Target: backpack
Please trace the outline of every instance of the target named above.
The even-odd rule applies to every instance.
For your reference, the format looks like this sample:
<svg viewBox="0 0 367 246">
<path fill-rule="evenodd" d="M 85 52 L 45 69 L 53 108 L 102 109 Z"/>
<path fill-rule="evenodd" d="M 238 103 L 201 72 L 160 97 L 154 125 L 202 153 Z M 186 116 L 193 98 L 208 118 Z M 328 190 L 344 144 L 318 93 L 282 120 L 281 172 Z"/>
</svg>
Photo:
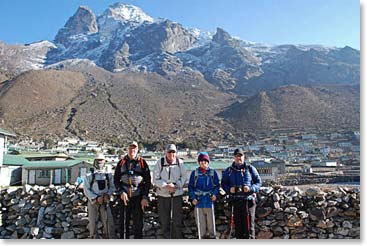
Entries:
<svg viewBox="0 0 367 246">
<path fill-rule="evenodd" d="M 251 180 L 253 180 L 253 175 L 254 177 L 253 170 L 253 166 L 251 164 L 247 164 L 243 166 L 245 167 L 241 169 L 241 172 L 244 172 L 246 168 L 249 169 L 250 174 L 251 176 Z M 233 170 L 232 166 L 230 166 L 230 170 L 229 175 L 230 176 Z"/>
<path fill-rule="evenodd" d="M 164 162 L 164 157 L 161 158 L 161 162 L 160 177 L 163 170 Z M 176 164 L 173 165 L 178 165 L 180 167 L 179 157 L 178 159 L 176 156 Z M 181 171 L 180 173 L 180 179 L 182 176 Z"/>
<path fill-rule="evenodd" d="M 138 159 L 139 164 L 142 170 L 143 170 L 145 166 L 144 161 L 144 159 L 143 158 L 139 156 Z M 118 165 L 122 166 L 125 165 L 127 159 L 127 155 L 125 155 L 123 159 L 120 161 Z"/>
<path fill-rule="evenodd" d="M 199 175 L 199 171 L 196 167 L 195 171 L 194 182 L 194 188 L 196 189 L 198 177 Z M 214 184 L 214 169 L 210 169 L 209 171 L 209 175 L 211 178 L 213 186 Z"/>
<path fill-rule="evenodd" d="M 91 188 L 95 180 L 95 175 L 94 170 L 92 167 L 90 170 L 92 174 L 92 179 L 90 183 L 90 186 Z M 110 188 L 110 180 L 108 176 L 108 173 L 105 173 L 105 175 L 107 182 L 107 186 L 109 190 Z"/>
</svg>

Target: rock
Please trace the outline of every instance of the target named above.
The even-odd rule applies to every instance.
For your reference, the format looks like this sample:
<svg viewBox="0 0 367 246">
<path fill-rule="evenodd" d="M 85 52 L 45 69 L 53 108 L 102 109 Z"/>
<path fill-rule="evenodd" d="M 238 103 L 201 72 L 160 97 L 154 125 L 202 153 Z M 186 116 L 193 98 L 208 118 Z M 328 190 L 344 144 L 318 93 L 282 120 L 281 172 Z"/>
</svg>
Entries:
<svg viewBox="0 0 367 246">
<path fill-rule="evenodd" d="M 321 193 L 321 192 L 320 188 L 316 188 L 318 187 L 314 188 L 308 188 L 305 193 L 306 193 L 307 196 L 315 196 Z"/>
<path fill-rule="evenodd" d="M 348 217 L 355 217 L 353 218 L 357 217 L 357 215 L 356 211 L 352 210 L 346 210 L 348 211 L 344 211 L 344 215 Z"/>
<path fill-rule="evenodd" d="M 82 218 L 78 219 L 74 219 L 72 222 L 72 225 L 75 226 L 88 225 L 89 221 L 88 218 Z"/>
<path fill-rule="evenodd" d="M 304 211 L 298 211 L 297 213 L 301 219 L 304 219 L 308 217 L 309 215 Z"/>
<path fill-rule="evenodd" d="M 257 239 L 272 239 L 273 237 L 273 233 L 269 230 L 261 230 L 256 236 Z"/>
<path fill-rule="evenodd" d="M 273 188 L 271 187 L 261 187 L 260 189 L 260 193 L 265 194 L 263 195 L 268 195 L 273 192 Z"/>
<path fill-rule="evenodd" d="M 276 236 L 281 236 L 283 235 L 283 231 L 284 231 L 282 227 L 280 226 L 274 226 L 273 228 L 272 226 L 272 231 L 275 237 Z"/>
<path fill-rule="evenodd" d="M 337 239 L 360 238 L 360 196 L 351 189 L 345 194 L 333 188 L 326 193 L 321 193 L 311 196 L 303 194 L 303 190 L 296 191 L 287 187 L 276 187 L 273 191 L 272 187 L 263 189 L 256 211 L 256 228 L 257 238 L 272 238 L 277 239 L 300 238 L 312 238 L 319 239 L 332 238 Z M 11 195 L 0 190 L 0 208 L 3 225 L 0 229 L 0 238 L 11 238 L 17 232 L 17 238 L 87 238 L 89 234 L 87 226 L 88 222 L 87 203 L 83 193 L 66 187 L 62 195 L 57 192 L 62 187 L 58 186 L 53 188 L 27 188 L 34 193 L 29 194 L 24 190 L 15 189 Z M 150 197 L 151 203 L 144 216 L 144 238 L 162 238 L 157 212 L 157 200 L 155 194 L 151 193 Z M 230 212 L 231 208 L 224 199 L 218 199 L 215 210 L 218 238 L 226 238 L 229 231 Z M 193 208 L 187 199 L 184 199 L 183 207 L 184 217 L 184 238 L 197 238 L 197 230 L 193 214 Z M 112 211 L 118 231 L 118 222 L 119 212 L 114 195 L 111 199 Z M 39 203 L 42 199 L 47 205 L 42 208 Z M 62 200 L 70 200 L 69 204 L 63 204 Z M 103 224 L 99 223 L 98 227 L 100 232 Z M 344 204 L 348 204 L 348 208 L 344 209 Z M 268 191 L 269 195 L 263 195 Z M 273 202 L 279 198 L 279 202 Z"/>
<path fill-rule="evenodd" d="M 262 208 L 264 207 L 257 207 L 256 212 L 257 217 L 260 218 L 264 218 L 268 216 L 272 211 L 272 208 L 268 207 Z"/>
<path fill-rule="evenodd" d="M 44 214 L 56 214 L 56 207 L 51 206 L 47 206 L 49 207 L 46 207 Z"/>
<path fill-rule="evenodd" d="M 292 227 L 302 227 L 303 225 L 302 219 L 300 219 L 297 215 L 293 215 L 288 219 L 287 224 L 287 226 Z"/>
<path fill-rule="evenodd" d="M 14 231 L 11 236 L 11 239 L 18 239 L 18 235 L 17 231 Z"/>
<path fill-rule="evenodd" d="M 347 221 L 344 221 L 342 225 L 344 227 L 342 228 L 352 229 L 353 226 L 351 222 Z"/>
<path fill-rule="evenodd" d="M 345 228 L 337 228 L 335 233 L 343 236 L 347 236 L 349 232 L 349 229 Z"/>
<path fill-rule="evenodd" d="M 275 202 L 279 202 L 280 201 L 280 197 L 278 193 L 274 193 L 276 194 L 273 194 L 273 201 Z"/>
<path fill-rule="evenodd" d="M 284 212 L 289 213 L 295 213 L 299 210 L 295 207 L 287 207 L 284 211 Z"/>
<path fill-rule="evenodd" d="M 325 210 L 324 208 L 312 208 L 309 213 L 310 219 L 315 221 L 324 220 L 326 219 Z"/>
<path fill-rule="evenodd" d="M 316 226 L 320 228 L 324 229 L 328 228 L 326 221 L 322 221 L 324 220 L 320 221 L 319 221 Z"/>
<path fill-rule="evenodd" d="M 61 234 L 61 239 L 74 239 L 75 237 L 74 232 L 72 231 L 66 231 L 68 232 L 63 232 L 65 233 Z"/>
<path fill-rule="evenodd" d="M 339 214 L 339 210 L 335 207 L 328 207 L 326 210 L 327 218 L 333 217 L 338 215 Z"/>
<path fill-rule="evenodd" d="M 32 236 L 37 236 L 39 232 L 40 228 L 38 227 L 32 227 L 30 233 Z"/>
</svg>

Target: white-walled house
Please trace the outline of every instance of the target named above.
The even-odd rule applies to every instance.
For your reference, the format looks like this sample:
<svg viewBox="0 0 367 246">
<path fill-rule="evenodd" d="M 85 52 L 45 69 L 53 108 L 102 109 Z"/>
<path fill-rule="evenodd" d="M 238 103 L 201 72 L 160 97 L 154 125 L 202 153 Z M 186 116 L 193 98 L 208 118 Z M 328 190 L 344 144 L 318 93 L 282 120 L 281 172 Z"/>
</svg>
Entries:
<svg viewBox="0 0 367 246">
<path fill-rule="evenodd" d="M 3 162 L 4 155 L 7 151 L 6 150 L 7 142 L 7 138 L 9 137 L 13 137 L 17 136 L 15 134 L 1 128 L 0 129 L 0 177 L 1 177 Z M 3 185 L 1 181 L 0 180 L 0 185 Z"/>
<path fill-rule="evenodd" d="M 30 162 L 22 156 L 18 155 L 13 155 L 5 154 L 3 160 L 3 164 L 0 176 L 0 185 L 2 186 L 6 186 L 21 185 L 22 179 L 22 169 L 23 165 L 27 164 Z"/>
</svg>

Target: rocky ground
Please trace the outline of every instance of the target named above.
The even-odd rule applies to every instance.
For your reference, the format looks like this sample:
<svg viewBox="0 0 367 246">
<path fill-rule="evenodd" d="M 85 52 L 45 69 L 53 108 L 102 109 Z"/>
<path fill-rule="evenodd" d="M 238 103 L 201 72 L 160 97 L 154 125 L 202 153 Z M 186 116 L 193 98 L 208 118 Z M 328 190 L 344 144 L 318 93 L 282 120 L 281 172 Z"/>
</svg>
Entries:
<svg viewBox="0 0 367 246">
<path fill-rule="evenodd" d="M 278 185 L 262 187 L 258 195 L 258 203 L 256 215 L 256 233 L 258 239 L 360 239 L 360 187 L 311 186 L 295 187 L 286 187 Z M 0 226 L 0 239 L 83 239 L 88 238 L 89 233 L 87 227 L 88 221 L 87 200 L 81 189 L 69 184 L 62 186 L 53 186 L 47 187 L 31 186 L 3 189 L 0 196 L 1 215 Z M 161 239 L 162 235 L 157 212 L 157 201 L 154 191 L 150 196 L 150 204 L 144 216 L 144 239 Z M 216 220 L 217 238 L 222 239 L 229 238 L 229 228 L 230 208 L 227 203 L 225 196 L 221 195 L 218 200 L 215 210 Z M 197 239 L 197 231 L 192 206 L 188 201 L 187 193 L 185 192 L 183 210 L 184 218 L 182 231 L 185 239 Z M 112 197 L 111 204 L 117 234 L 119 235 L 119 224 L 118 201 Z M 99 231 L 102 235 L 102 225 L 99 223 Z"/>
</svg>

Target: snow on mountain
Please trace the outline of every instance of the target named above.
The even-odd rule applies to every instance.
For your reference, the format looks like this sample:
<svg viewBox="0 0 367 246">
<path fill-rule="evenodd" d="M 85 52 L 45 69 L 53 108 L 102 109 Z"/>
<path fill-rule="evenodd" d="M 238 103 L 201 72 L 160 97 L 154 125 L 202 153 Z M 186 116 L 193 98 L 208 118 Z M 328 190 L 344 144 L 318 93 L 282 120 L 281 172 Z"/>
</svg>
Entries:
<svg viewBox="0 0 367 246">
<path fill-rule="evenodd" d="M 46 69 L 63 69 L 68 68 L 68 69 L 84 67 L 96 67 L 96 64 L 92 61 L 88 59 L 70 59 L 59 62 L 43 67 Z"/>
<path fill-rule="evenodd" d="M 3 42 L 0 49 L 0 59 L 0 65 L 3 69 L 11 71 L 17 74 L 21 73 L 25 71 L 35 69 L 35 70 L 43 68 L 47 57 L 46 56 L 48 52 L 57 47 L 52 42 L 46 41 L 42 41 L 23 45 L 7 45 Z"/>
<path fill-rule="evenodd" d="M 121 3 L 116 3 L 108 8 L 104 13 L 103 15 L 107 17 L 110 17 L 116 20 L 133 22 L 142 23 L 145 21 L 149 22 L 153 22 L 154 20 L 153 18 L 149 16 L 139 8 L 135 6 Z"/>
<path fill-rule="evenodd" d="M 214 33 L 208 31 L 204 31 L 197 28 L 187 28 L 187 29 L 193 36 L 197 38 L 197 40 L 193 46 L 192 48 L 194 48 L 208 44 L 210 41 L 211 43 L 212 38 L 214 34 Z"/>
<path fill-rule="evenodd" d="M 109 40 L 116 34 L 116 30 L 123 31 L 125 33 L 133 27 L 136 27 L 145 22 L 150 23 L 154 22 L 154 19 L 145 13 L 139 8 L 135 6 L 121 3 L 117 3 L 112 5 L 107 9 L 101 15 L 97 17 L 97 22 L 99 27 L 99 31 L 102 41 Z M 120 36 L 124 34 L 119 33 Z"/>
</svg>

